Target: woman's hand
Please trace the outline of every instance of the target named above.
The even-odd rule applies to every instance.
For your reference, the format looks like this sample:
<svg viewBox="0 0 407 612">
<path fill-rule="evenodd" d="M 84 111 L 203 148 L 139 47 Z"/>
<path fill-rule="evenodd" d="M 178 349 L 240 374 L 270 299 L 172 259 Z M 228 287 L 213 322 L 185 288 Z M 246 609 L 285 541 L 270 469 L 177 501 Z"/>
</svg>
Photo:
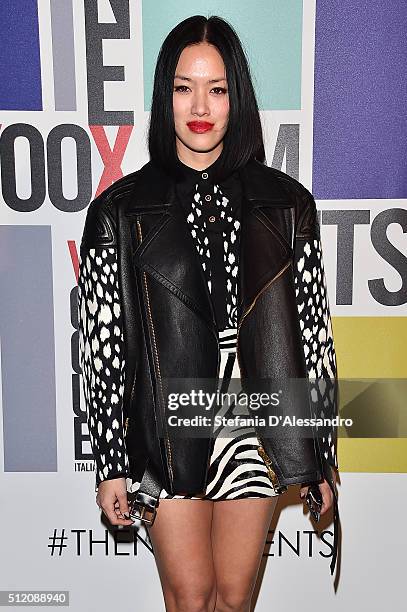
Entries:
<svg viewBox="0 0 407 612">
<path fill-rule="evenodd" d="M 333 504 L 333 493 L 328 483 L 324 478 L 324 482 L 318 484 L 322 497 L 323 503 L 321 509 L 321 516 L 326 513 Z M 301 499 L 305 501 L 305 497 L 308 491 L 309 486 L 302 486 L 300 489 L 300 495 Z"/>
<path fill-rule="evenodd" d="M 96 497 L 96 502 L 99 507 L 107 517 L 112 525 L 128 526 L 135 522 L 129 516 L 129 511 L 127 497 L 126 480 L 123 476 L 119 478 L 102 481 L 98 486 L 98 491 Z"/>
</svg>

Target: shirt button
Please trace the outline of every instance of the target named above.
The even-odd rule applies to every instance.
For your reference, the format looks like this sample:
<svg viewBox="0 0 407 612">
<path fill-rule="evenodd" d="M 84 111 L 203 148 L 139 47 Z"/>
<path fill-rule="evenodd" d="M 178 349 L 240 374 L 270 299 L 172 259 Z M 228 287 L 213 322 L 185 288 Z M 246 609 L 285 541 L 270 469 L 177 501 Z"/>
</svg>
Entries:
<svg viewBox="0 0 407 612">
<path fill-rule="evenodd" d="M 207 201 L 211 201 L 211 196 L 212 195 L 208 194 L 206 195 L 205 196 L 205 200 Z"/>
<path fill-rule="evenodd" d="M 207 179 L 208 178 L 208 174 L 207 172 L 203 172 L 201 176 L 202 176 L 203 179 Z"/>
<path fill-rule="evenodd" d="M 211 216 L 208 218 L 209 222 L 213 223 L 214 221 L 215 223 L 216 217 L 212 215 L 213 216 Z"/>
</svg>

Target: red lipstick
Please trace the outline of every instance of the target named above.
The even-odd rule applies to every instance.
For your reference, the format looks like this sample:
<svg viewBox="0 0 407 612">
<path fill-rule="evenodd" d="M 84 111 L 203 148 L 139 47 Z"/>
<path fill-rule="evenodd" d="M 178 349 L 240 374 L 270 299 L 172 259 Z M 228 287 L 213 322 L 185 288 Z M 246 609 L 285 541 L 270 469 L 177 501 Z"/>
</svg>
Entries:
<svg viewBox="0 0 407 612">
<path fill-rule="evenodd" d="M 192 121 L 187 123 L 188 126 L 190 130 L 196 133 L 204 133 L 212 129 L 214 125 L 215 124 L 204 121 Z"/>
</svg>

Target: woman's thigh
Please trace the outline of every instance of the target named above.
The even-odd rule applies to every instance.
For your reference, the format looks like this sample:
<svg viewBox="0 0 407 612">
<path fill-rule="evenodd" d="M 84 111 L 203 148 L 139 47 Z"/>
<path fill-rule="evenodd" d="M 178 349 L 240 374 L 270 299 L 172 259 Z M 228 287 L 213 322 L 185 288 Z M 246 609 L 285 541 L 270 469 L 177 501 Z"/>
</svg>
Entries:
<svg viewBox="0 0 407 612">
<path fill-rule="evenodd" d="M 216 597 L 215 577 L 212 554 L 211 535 L 212 516 L 214 503 L 209 500 L 161 499 L 157 510 L 157 514 L 153 525 L 148 528 L 163 591 L 168 610 L 186 607 L 190 601 L 189 609 L 199 609 L 199 602 L 212 600 Z"/>
<path fill-rule="evenodd" d="M 265 498 L 253 498 L 234 500 L 218 501 L 214 502 L 212 526 L 212 545 L 214 566 L 217 584 L 218 598 L 223 599 L 225 603 L 231 606 L 238 606 L 242 602 L 250 598 L 254 588 L 263 553 L 269 527 L 278 500 L 276 496 Z"/>
</svg>

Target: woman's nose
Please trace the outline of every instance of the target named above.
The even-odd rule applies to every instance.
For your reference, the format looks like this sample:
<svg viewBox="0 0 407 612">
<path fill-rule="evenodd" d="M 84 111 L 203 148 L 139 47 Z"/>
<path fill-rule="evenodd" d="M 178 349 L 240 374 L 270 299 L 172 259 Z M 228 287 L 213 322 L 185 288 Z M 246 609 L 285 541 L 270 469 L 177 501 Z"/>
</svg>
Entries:
<svg viewBox="0 0 407 612">
<path fill-rule="evenodd" d="M 207 97 L 204 92 L 195 92 L 193 97 L 191 110 L 193 114 L 203 115 L 209 113 L 209 107 Z"/>
</svg>

